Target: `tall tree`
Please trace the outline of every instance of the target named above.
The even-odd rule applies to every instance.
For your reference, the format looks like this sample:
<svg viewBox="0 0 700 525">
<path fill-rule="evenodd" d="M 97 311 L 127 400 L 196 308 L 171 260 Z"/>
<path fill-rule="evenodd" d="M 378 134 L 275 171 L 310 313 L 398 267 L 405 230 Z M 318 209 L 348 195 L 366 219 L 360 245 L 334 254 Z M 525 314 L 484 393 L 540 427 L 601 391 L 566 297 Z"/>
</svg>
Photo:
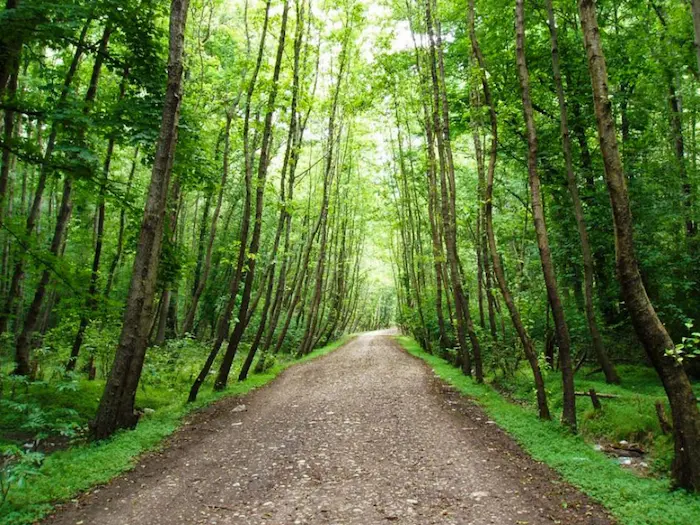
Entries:
<svg viewBox="0 0 700 525">
<path fill-rule="evenodd" d="M 491 138 L 489 152 L 489 160 L 486 178 L 484 211 L 486 233 L 496 280 L 511 318 L 514 327 L 522 344 L 527 359 L 532 371 L 535 385 L 539 414 L 540 418 L 547 420 L 551 418 L 547 401 L 547 396 L 545 386 L 536 351 L 532 341 L 523 322 L 508 285 L 497 247 L 493 224 L 493 193 L 495 173 L 498 154 L 498 123 L 497 116 L 486 71 L 485 60 L 477 38 L 475 26 L 475 0 L 469 0 L 468 24 L 471 47 L 473 56 L 476 62 L 479 83 L 483 92 L 483 97 L 489 116 Z"/>
<path fill-rule="evenodd" d="M 641 277 L 634 244 L 634 230 L 626 179 L 618 146 L 615 121 L 609 94 L 607 66 L 601 40 L 594 0 L 579 0 L 578 6 L 592 87 L 599 142 L 603 158 L 605 177 L 612 208 L 614 229 L 617 272 L 626 306 L 637 334 L 662 382 L 670 403 L 674 429 L 675 456 L 672 467 L 673 479 L 678 486 L 700 492 L 700 415 L 691 384 L 683 367 L 666 353 L 675 348 L 673 342 L 651 303 Z"/>
<path fill-rule="evenodd" d="M 59 131 L 59 120 L 55 119 L 52 124 L 50 133 L 45 147 L 32 203 L 26 222 L 24 233 L 24 238 L 31 238 L 39 219 L 46 186 L 49 176 L 53 171 L 52 159 Z M 61 91 L 55 106 L 57 111 L 64 111 L 67 103 L 68 97 L 86 47 L 86 39 L 93 19 L 91 14 L 84 23 L 71 61 L 65 76 Z M 16 259 L 12 274 L 9 290 L 7 294 L 4 308 L 0 314 L 0 335 L 7 331 L 10 319 L 13 314 L 16 303 L 20 296 L 21 283 L 24 277 L 26 258 L 23 250 Z"/>
<path fill-rule="evenodd" d="M 32 336 L 38 325 L 40 313 L 53 270 L 47 267 L 43 270 L 31 304 L 25 317 L 23 328 L 16 343 L 16 365 L 15 374 L 22 375 L 27 375 L 30 370 L 29 356 Z M 56 258 L 60 257 L 67 233 L 73 206 L 73 200 L 74 174 L 66 173 L 64 178 L 60 209 L 56 220 L 54 232 L 50 247 L 50 254 Z M 89 115 L 96 97 L 102 68 L 112 30 L 109 24 L 104 30 L 95 59 L 89 84 L 85 97 L 84 115 Z M 77 143 L 79 147 L 84 146 L 86 129 L 83 125 L 77 131 Z"/>
<path fill-rule="evenodd" d="M 300 87 L 300 75 L 302 48 L 305 36 L 305 0 L 296 0 L 296 23 L 294 41 L 294 49 L 292 81 L 292 92 L 290 108 L 290 120 L 286 146 L 280 180 L 280 208 L 278 221 L 270 257 L 270 262 L 260 288 L 265 292 L 264 302 L 257 330 L 254 338 L 239 375 L 239 380 L 245 380 L 252 364 L 267 327 L 270 308 L 273 307 L 273 318 L 270 324 L 273 332 L 275 323 L 273 293 L 278 256 L 278 252 L 283 234 L 286 232 L 284 251 L 289 249 L 289 224 L 290 214 L 287 203 L 293 198 L 296 171 L 300 148 L 304 130 L 304 122 L 299 122 L 298 108 Z M 277 294 L 281 295 L 283 290 L 286 267 L 283 262 L 278 281 Z"/>
<path fill-rule="evenodd" d="M 691 0 L 691 8 L 693 21 L 694 33 L 694 46 L 696 54 L 697 63 L 698 67 L 698 74 L 700 74 L 700 0 Z"/>
<path fill-rule="evenodd" d="M 252 205 L 253 159 L 256 140 L 251 141 L 251 125 L 252 101 L 264 55 L 265 45 L 268 29 L 271 0 L 266 1 L 262 31 L 255 66 L 247 88 L 246 96 L 243 135 L 243 144 L 245 191 L 243 211 L 238 239 L 239 247 L 235 269 L 229 283 L 229 297 L 217 324 L 215 342 L 199 374 L 193 383 L 187 401 L 192 402 L 196 400 L 200 388 L 209 373 L 229 331 L 231 318 L 238 292 L 247 256 L 248 238 L 250 226 L 250 217 Z"/>
<path fill-rule="evenodd" d="M 455 190 L 454 167 L 450 139 L 449 116 L 447 97 L 444 85 L 444 66 L 442 56 L 442 44 L 439 24 L 436 17 L 434 0 L 426 0 L 425 16 L 429 42 L 430 66 L 433 90 L 433 123 L 438 151 L 441 194 L 440 198 L 443 224 L 443 232 L 451 286 L 454 300 L 456 319 L 456 329 L 460 346 L 462 370 L 468 375 L 472 376 L 472 362 L 467 342 L 469 338 L 474 356 L 475 374 L 477 381 L 483 381 L 483 375 L 479 342 L 471 319 L 468 294 L 463 285 L 456 240 L 455 203 Z"/>
<path fill-rule="evenodd" d="M 557 27 L 552 0 L 547 0 L 546 4 L 550 34 L 553 77 L 556 90 L 560 113 L 560 124 L 562 143 L 568 187 L 572 202 L 580 241 L 583 260 L 584 278 L 584 299 L 586 318 L 593 348 L 604 373 L 607 383 L 619 383 L 620 379 L 606 351 L 597 323 L 593 294 L 593 258 L 582 204 L 578 188 L 578 183 L 573 164 L 571 141 L 569 128 L 567 103 L 561 75 Z"/>
<path fill-rule="evenodd" d="M 570 337 L 558 288 L 544 214 L 542 193 L 537 164 L 537 138 L 530 89 L 529 73 L 525 53 L 525 21 L 524 0 L 516 0 L 516 59 L 521 91 L 524 118 L 527 132 L 528 166 L 529 182 L 532 204 L 532 210 L 541 264 L 549 302 L 554 318 L 562 374 L 564 398 L 563 403 L 563 420 L 572 430 L 576 430 L 576 412 Z"/>
<path fill-rule="evenodd" d="M 265 187 L 270 160 L 273 134 L 273 120 L 276 109 L 275 105 L 278 91 L 278 86 L 286 37 L 286 32 L 289 8 L 289 0 L 284 0 L 282 19 L 272 80 L 272 87 L 268 97 L 258 168 L 256 186 L 256 203 L 253 232 L 247 255 L 245 278 L 243 293 L 236 323 L 220 366 L 215 383 L 215 389 L 220 390 L 225 388 L 233 361 L 249 320 L 249 308 L 260 244 Z"/>
<path fill-rule="evenodd" d="M 183 62 L 185 31 L 189 4 L 189 0 L 171 0 L 169 24 L 168 78 L 159 137 L 138 244 L 120 338 L 115 357 L 95 419 L 90 426 L 95 439 L 104 439 L 113 434 L 117 429 L 133 427 L 139 419 L 134 412 L 135 396 L 145 357 L 148 337 L 153 317 L 153 303 L 158 266 L 162 245 L 166 205 L 171 172 L 178 138 L 178 125 L 182 95 Z"/>
<path fill-rule="evenodd" d="M 325 154 L 325 165 L 323 175 L 323 192 L 320 215 L 321 229 L 319 251 L 314 281 L 313 295 L 311 300 L 310 311 L 301 345 L 298 352 L 302 356 L 312 351 L 316 333 L 317 313 L 321 302 L 326 254 L 328 227 L 327 223 L 328 217 L 329 195 L 333 177 L 335 154 L 334 148 L 339 134 L 336 132 L 339 98 L 348 60 L 349 42 L 352 29 L 352 20 L 346 20 L 345 34 L 340 55 L 340 60 L 331 102 L 327 131 L 327 142 Z"/>
</svg>

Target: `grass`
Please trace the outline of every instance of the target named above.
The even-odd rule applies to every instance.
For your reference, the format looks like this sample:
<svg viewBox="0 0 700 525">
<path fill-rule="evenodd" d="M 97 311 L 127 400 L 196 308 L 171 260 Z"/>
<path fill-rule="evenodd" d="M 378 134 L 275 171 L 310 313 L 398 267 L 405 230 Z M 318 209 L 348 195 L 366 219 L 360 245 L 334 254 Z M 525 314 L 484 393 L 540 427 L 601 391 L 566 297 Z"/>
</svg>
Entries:
<svg viewBox="0 0 700 525">
<path fill-rule="evenodd" d="M 270 382 L 289 366 L 314 359 L 332 352 L 347 342 L 351 336 L 347 336 L 300 359 L 289 359 L 277 362 L 271 369 L 259 374 L 251 374 L 245 382 L 232 381 L 224 392 L 215 392 L 208 388 L 203 388 L 196 403 L 185 404 L 186 390 L 178 391 L 170 387 L 141 389 L 137 397 L 137 406 L 153 408 L 155 412 L 144 417 L 135 430 L 118 432 L 111 440 L 99 443 L 86 443 L 47 455 L 37 475 L 29 479 L 25 487 L 12 489 L 7 501 L 0 509 L 0 523 L 7 525 L 22 525 L 32 523 L 48 514 L 56 503 L 66 501 L 95 486 L 107 482 L 116 476 L 132 468 L 142 454 L 158 449 L 166 437 L 178 429 L 186 415 L 225 397 L 241 395 Z M 46 410 L 56 407 L 74 409 L 81 420 L 93 414 L 98 402 L 103 382 L 85 382 L 77 392 L 56 392 L 51 396 L 50 385 L 38 384 L 30 394 L 42 403 Z M 0 412 L 0 419 L 4 429 L 6 420 Z"/>
<path fill-rule="evenodd" d="M 563 478 L 605 506 L 624 525 L 695 525 L 700 523 L 700 497 L 683 491 L 671 491 L 669 480 L 661 478 L 644 478 L 621 468 L 611 459 L 596 450 L 582 436 L 569 434 L 558 423 L 540 421 L 532 407 L 510 402 L 490 385 L 476 383 L 442 358 L 427 353 L 411 337 L 397 337 L 398 342 L 412 355 L 425 361 L 439 377 L 479 404 L 494 421 L 514 438 L 533 458 L 548 465 L 561 474 Z M 640 388 L 639 395 L 656 399 L 655 382 L 651 381 L 647 390 Z M 606 423 L 606 432 L 612 432 L 613 424 Z M 578 383 L 577 388 L 586 388 L 586 381 Z M 620 422 L 622 416 L 618 414 L 612 420 Z M 616 388 L 605 389 L 611 393 L 617 393 Z M 627 379 L 624 368 L 621 372 L 623 380 Z"/>
<path fill-rule="evenodd" d="M 640 445 L 649 454 L 645 459 L 650 465 L 652 473 L 665 475 L 669 472 L 673 453 L 673 441 L 671 436 L 662 434 L 655 408 L 655 401 L 663 401 L 670 418 L 670 410 L 664 390 L 654 370 L 649 367 L 638 365 L 619 365 L 617 369 L 622 381 L 621 385 L 606 384 L 602 372 L 592 372 L 583 368 L 575 377 L 576 390 L 588 392 L 592 388 L 601 393 L 617 395 L 615 399 L 600 399 L 604 407 L 602 411 L 594 410 L 589 397 L 577 397 L 577 416 L 579 431 L 583 437 L 592 442 L 609 443 L 616 443 L 623 440 Z M 527 403 L 531 402 L 534 397 L 531 373 L 525 362 L 515 377 L 506 382 L 493 377 L 489 378 L 514 399 Z M 562 407 L 562 383 L 560 371 L 544 371 L 551 408 L 559 412 Z"/>
</svg>

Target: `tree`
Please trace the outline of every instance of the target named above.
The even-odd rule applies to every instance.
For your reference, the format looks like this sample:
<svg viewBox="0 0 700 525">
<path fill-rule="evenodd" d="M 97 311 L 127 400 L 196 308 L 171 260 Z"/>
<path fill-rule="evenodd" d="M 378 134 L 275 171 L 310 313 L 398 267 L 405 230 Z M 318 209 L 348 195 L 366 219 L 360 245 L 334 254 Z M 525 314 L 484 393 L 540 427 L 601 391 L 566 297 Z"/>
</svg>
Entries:
<svg viewBox="0 0 700 525">
<path fill-rule="evenodd" d="M 560 112 L 560 120 L 562 143 L 568 187 L 571 198 L 581 245 L 584 273 L 584 297 L 586 318 L 593 348 L 606 377 L 607 383 L 619 383 L 620 379 L 605 349 L 596 318 L 593 294 L 593 258 L 581 200 L 578 189 L 578 183 L 573 164 L 567 104 L 561 75 L 557 29 L 552 0 L 547 0 L 548 22 L 550 33 L 553 76 Z"/>
<path fill-rule="evenodd" d="M 95 419 L 91 425 L 93 437 L 97 439 L 107 438 L 118 429 L 134 427 L 139 418 L 134 412 L 135 395 L 142 369 L 153 312 L 153 302 L 159 257 L 162 245 L 166 204 L 171 173 L 178 137 L 178 125 L 182 95 L 183 60 L 185 33 L 189 0 L 172 0 L 170 5 L 168 77 L 159 138 L 138 244 L 120 339 L 116 354 Z"/>
<path fill-rule="evenodd" d="M 553 315 L 556 329 L 557 343 L 559 348 L 562 377 L 564 388 L 563 419 L 572 430 L 576 431 L 576 417 L 573 375 L 573 368 L 571 360 L 570 337 L 558 288 L 549 242 L 542 201 L 541 185 L 537 169 L 537 139 L 530 90 L 529 74 L 525 54 L 525 33 L 524 0 L 516 0 L 516 57 L 522 97 L 523 113 L 527 131 L 529 185 L 531 194 L 533 215 L 541 264 L 549 302 Z"/>
<path fill-rule="evenodd" d="M 636 332 L 663 384 L 671 406 L 674 430 L 675 454 L 672 469 L 674 481 L 678 486 L 696 491 L 700 490 L 700 414 L 690 382 L 683 368 L 666 354 L 675 347 L 649 298 L 639 268 L 634 243 L 634 230 L 626 179 L 618 146 L 615 123 L 609 96 L 607 65 L 600 38 L 595 2 L 591 0 L 579 0 L 578 6 L 592 87 L 599 142 L 604 163 L 605 177 L 613 213 L 617 272 L 625 302 Z"/>
<path fill-rule="evenodd" d="M 442 47 L 439 22 L 434 31 L 434 0 L 427 0 L 425 14 L 430 50 L 430 64 L 433 92 L 433 123 L 438 152 L 441 194 L 440 199 L 442 209 L 443 229 L 450 279 L 454 297 L 456 320 L 456 327 L 459 341 L 463 371 L 468 375 L 472 374 L 472 365 L 467 343 L 467 337 L 469 338 L 474 356 L 476 381 L 483 382 L 483 374 L 479 342 L 472 323 L 468 296 L 463 287 L 456 241 L 454 164 L 452 158 L 447 98 L 444 85 L 444 66 L 442 56 Z"/>
<path fill-rule="evenodd" d="M 256 203 L 253 232 L 247 256 L 244 288 L 238 314 L 238 318 L 230 339 L 215 382 L 215 389 L 220 390 L 225 388 L 233 361 L 244 332 L 249 321 L 249 307 L 260 243 L 265 186 L 270 159 L 270 152 L 273 129 L 273 119 L 275 112 L 275 104 L 283 54 L 285 45 L 289 6 L 289 0 L 285 0 L 283 8 L 282 21 L 278 42 L 277 52 L 272 80 L 273 86 L 269 93 L 262 137 L 256 184 Z M 252 171 L 252 158 L 250 163 Z"/>
<path fill-rule="evenodd" d="M 238 241 L 239 247 L 235 271 L 230 280 L 230 291 L 227 303 L 219 319 L 216 332 L 216 339 L 209 355 L 202 369 L 192 385 L 188 399 L 189 403 L 195 401 L 200 388 L 210 371 L 225 339 L 227 338 L 232 314 L 244 269 L 246 258 L 252 201 L 253 154 L 256 148 L 250 146 L 251 139 L 250 134 L 251 104 L 263 58 L 269 20 L 270 0 L 265 3 L 265 13 L 261 37 L 255 67 L 247 88 L 243 135 L 243 148 L 245 176 L 245 200 Z M 259 201 L 261 207 L 263 201 Z"/>
<path fill-rule="evenodd" d="M 485 61 L 476 35 L 475 24 L 475 0 L 470 0 L 469 4 L 468 21 L 470 40 L 473 56 L 476 62 L 478 80 L 481 85 L 484 101 L 489 114 L 491 138 L 489 158 L 484 199 L 485 228 L 492 262 L 497 282 L 505 303 L 509 311 L 512 322 L 520 340 L 532 371 L 536 390 L 538 410 L 540 418 L 547 420 L 551 418 L 548 406 L 545 385 L 534 346 L 522 320 L 521 316 L 510 291 L 498 252 L 493 225 L 493 191 L 498 149 L 498 122 L 490 87 L 486 74 Z"/>
</svg>

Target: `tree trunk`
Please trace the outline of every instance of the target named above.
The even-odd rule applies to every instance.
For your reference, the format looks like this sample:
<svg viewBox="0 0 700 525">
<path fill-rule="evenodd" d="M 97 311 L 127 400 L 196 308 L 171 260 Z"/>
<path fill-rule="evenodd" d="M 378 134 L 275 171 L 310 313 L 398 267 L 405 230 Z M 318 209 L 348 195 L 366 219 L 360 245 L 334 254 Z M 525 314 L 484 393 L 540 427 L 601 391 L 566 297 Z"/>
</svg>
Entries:
<svg viewBox="0 0 700 525">
<path fill-rule="evenodd" d="M 37 328 L 39 317 L 52 271 L 50 268 L 44 268 L 31 304 L 25 318 L 24 325 L 16 344 L 16 368 L 14 374 L 25 375 L 29 372 L 29 355 L 31 348 L 31 339 L 34 332 Z M 61 204 L 58 215 L 50 248 L 50 253 L 57 258 L 61 257 L 61 248 L 67 233 L 73 206 L 72 195 L 74 179 L 72 174 L 66 173 L 64 179 Z M 96 98 L 102 68 L 112 30 L 109 24 L 104 30 L 96 56 L 89 85 L 85 96 L 84 115 L 88 115 Z M 81 127 L 78 131 L 78 143 L 84 143 L 85 128 Z"/>
<path fill-rule="evenodd" d="M 328 229 L 327 221 L 329 202 L 329 192 L 332 181 L 334 165 L 334 146 L 336 138 L 336 122 L 340 92 L 347 62 L 350 30 L 346 25 L 346 33 L 341 50 L 339 68 L 335 85 L 328 123 L 328 140 L 326 152 L 326 160 L 323 181 L 323 195 L 319 219 L 321 223 L 321 232 L 314 287 L 304 336 L 298 352 L 299 355 L 306 355 L 312 350 L 316 326 L 316 314 L 321 301 L 321 296 L 323 285 L 323 276 Z"/>
<path fill-rule="evenodd" d="M 12 92 L 12 76 L 17 74 L 19 66 L 23 41 L 23 32 L 16 27 L 11 22 L 8 27 L 4 27 L 0 39 L 0 100 L 5 96 L 6 90 Z M 4 11 L 7 13 L 11 10 L 17 10 L 20 6 L 21 0 L 6 0 Z M 20 25 L 24 25 L 24 21 L 20 21 Z M 22 27 L 24 31 L 31 29 Z"/>
<path fill-rule="evenodd" d="M 105 194 L 116 140 L 116 136 L 111 136 L 108 142 L 107 150 L 103 167 L 102 179 L 98 196 L 98 206 L 96 222 L 95 242 L 88 294 L 85 309 L 81 314 L 79 326 L 72 348 L 70 357 L 66 365 L 66 371 L 74 370 L 84 338 L 85 332 L 90 322 L 90 316 L 94 314 L 98 306 L 97 288 L 104 235 L 105 217 Z M 126 70 L 120 88 L 119 100 L 123 99 L 125 92 L 128 72 Z"/>
<path fill-rule="evenodd" d="M 231 317 L 240 285 L 246 258 L 246 248 L 248 244 L 248 235 L 250 224 L 250 215 L 252 204 L 252 183 L 253 157 L 255 150 L 256 138 L 253 137 L 253 147 L 250 143 L 250 124 L 252 99 L 255 89 L 264 54 L 265 43 L 268 31 L 270 0 L 267 0 L 261 37 L 255 67 L 247 89 L 243 136 L 245 171 L 245 197 L 242 218 L 239 235 L 239 249 L 235 271 L 230 281 L 229 298 L 217 324 L 215 342 L 198 376 L 191 387 L 188 398 L 188 402 L 195 401 L 201 386 L 209 373 L 225 339 L 228 335 Z"/>
<path fill-rule="evenodd" d="M 164 345 L 168 335 L 174 336 L 175 329 L 173 317 L 176 306 L 172 301 L 177 299 L 176 284 L 173 279 L 177 280 L 178 276 L 166 275 L 161 280 L 163 288 L 160 301 L 159 313 L 156 334 L 153 341 L 156 346 L 160 346 Z M 182 199 L 180 180 L 175 180 L 171 186 L 167 211 L 164 229 L 164 235 L 167 243 L 175 249 L 178 240 L 177 235 L 177 226 L 179 218 Z"/>
<path fill-rule="evenodd" d="M 117 429 L 134 427 L 139 418 L 134 412 L 135 396 L 145 357 L 148 333 L 153 319 L 153 301 L 158 267 L 162 245 L 166 205 L 171 172 L 177 141 L 182 89 L 183 57 L 186 23 L 189 0 L 171 0 L 168 77 L 160 132 L 143 220 L 140 232 L 121 334 L 115 357 L 95 419 L 90 425 L 94 439 L 103 439 L 112 435 Z"/>
<path fill-rule="evenodd" d="M 249 320 L 248 313 L 249 303 L 253 285 L 260 243 L 265 186 L 271 153 L 270 153 L 273 136 L 273 119 L 275 112 L 275 104 L 278 91 L 278 85 L 285 42 L 289 7 L 289 0 L 284 0 L 282 19 L 277 51 L 272 80 L 272 87 L 269 93 L 258 166 L 256 196 L 255 222 L 250 245 L 248 251 L 247 269 L 243 293 L 239 310 L 238 319 L 231 336 L 215 382 L 215 390 L 223 390 L 226 386 L 233 361 Z"/>
<path fill-rule="evenodd" d="M 116 272 L 121 260 L 123 250 L 125 229 L 126 225 L 126 207 L 121 208 L 119 222 L 119 228 L 117 240 L 117 248 L 108 272 L 104 295 L 105 299 L 109 299 L 113 286 Z M 124 199 L 128 201 L 136 169 L 140 148 L 139 146 L 136 146 L 127 182 Z"/>
<path fill-rule="evenodd" d="M 222 176 L 219 189 L 216 206 L 210 222 L 209 237 L 201 275 L 197 271 L 197 279 L 191 303 L 186 313 L 183 325 L 183 333 L 190 333 L 193 327 L 199 301 L 207 283 L 211 268 L 213 249 L 216 235 L 217 225 L 222 206 L 223 198 L 228 177 L 229 167 L 230 145 L 230 130 L 232 122 L 232 116 L 230 112 L 227 112 L 225 130 Z"/>
<path fill-rule="evenodd" d="M 286 251 L 289 245 L 289 230 L 287 226 L 291 217 L 288 208 L 288 202 L 292 202 L 298 157 L 305 126 L 305 122 L 299 122 L 299 117 L 297 113 L 300 84 L 300 69 L 301 51 L 304 38 L 304 2 L 297 2 L 296 11 L 296 23 L 294 45 L 293 74 L 292 95 L 290 109 L 290 122 L 280 182 L 280 197 L 281 205 L 277 227 L 270 256 L 270 261 L 266 276 L 263 280 L 262 285 L 265 289 L 265 296 L 259 324 L 255 336 L 238 377 L 239 382 L 246 379 L 263 337 L 266 332 L 267 322 L 271 306 L 273 307 L 273 314 L 269 330 L 273 333 L 278 317 L 274 315 L 277 302 L 272 300 L 279 245 L 282 235 L 286 229 L 285 240 L 285 261 L 287 256 Z M 279 299 L 283 292 L 286 269 L 286 265 L 283 263 L 278 281 L 277 294 Z M 264 349 L 265 353 L 269 347 L 269 344 Z M 260 361 L 265 361 L 263 356 Z M 287 184 L 287 174 L 289 179 Z"/>
<path fill-rule="evenodd" d="M 71 371 L 75 369 L 77 361 L 84 338 L 85 332 L 90 322 L 90 315 L 94 314 L 98 306 L 97 287 L 99 275 L 99 271 L 104 235 L 105 213 L 105 191 L 109 173 L 115 142 L 114 136 L 109 141 L 103 171 L 103 179 L 100 189 L 98 199 L 98 208 L 96 222 L 96 238 L 88 293 L 88 297 L 86 301 L 85 310 L 81 315 L 79 326 L 72 348 L 70 357 L 66 365 L 66 371 Z"/>
<path fill-rule="evenodd" d="M 662 381 L 671 406 L 674 430 L 675 455 L 672 467 L 672 474 L 676 486 L 700 492 L 700 415 L 691 384 L 684 370 L 673 358 L 666 355 L 666 351 L 674 349 L 674 344 L 650 301 L 641 277 L 634 247 L 633 224 L 628 192 L 617 140 L 615 125 L 609 94 L 606 63 L 601 43 L 594 0 L 579 0 L 579 11 L 588 61 L 588 68 L 591 78 L 600 147 L 604 162 L 605 176 L 612 207 L 615 236 L 617 271 L 625 302 L 637 334 Z"/>
<path fill-rule="evenodd" d="M 10 169 L 13 162 L 13 157 L 12 153 L 15 130 L 15 114 L 13 110 L 8 107 L 4 109 L 3 121 L 4 125 L 2 154 L 0 158 L 0 221 L 4 220 L 5 206 L 7 198 L 8 185 Z M 19 68 L 19 58 L 13 62 L 6 92 L 6 99 L 10 98 L 10 105 L 15 104 L 14 98 L 17 92 Z"/>
<path fill-rule="evenodd" d="M 553 75 L 560 111 L 560 123 L 565 166 L 569 191 L 572 201 L 574 214 L 579 234 L 584 270 L 584 305 L 591 341 L 599 363 L 603 369 L 607 383 L 619 384 L 620 379 L 606 352 L 603 341 L 598 328 L 593 300 L 593 259 L 582 205 L 578 189 L 577 180 L 573 165 L 567 106 L 561 75 L 557 30 L 552 0 L 547 0 L 548 19 L 550 34 Z"/>
<path fill-rule="evenodd" d="M 15 352 L 15 361 L 16 367 L 13 373 L 17 375 L 29 375 L 31 369 L 29 360 L 33 334 L 37 327 L 41 309 L 50 279 L 52 271 L 46 267 L 42 273 L 32 301 L 25 317 L 23 328 L 16 343 Z M 57 219 L 49 252 L 54 256 L 58 256 L 72 211 L 72 197 L 73 181 L 70 176 L 66 176 L 64 181 L 61 205 Z"/>
<path fill-rule="evenodd" d="M 537 164 L 537 139 L 530 90 L 529 74 L 525 54 L 525 35 L 524 0 L 516 0 L 516 56 L 523 106 L 523 113 L 527 131 L 529 184 L 532 202 L 532 210 L 542 269 L 549 302 L 552 310 L 560 356 L 563 386 L 563 421 L 571 430 L 576 431 L 576 417 L 573 372 L 571 357 L 570 338 L 562 304 L 558 291 L 555 272 L 550 249 L 544 213 L 541 188 Z"/>
<path fill-rule="evenodd" d="M 484 96 L 484 101 L 489 112 L 491 128 L 491 140 L 489 162 L 486 179 L 485 200 L 485 225 L 493 267 L 497 282 L 504 300 L 509 311 L 512 322 L 522 344 L 533 374 L 536 391 L 539 417 L 546 420 L 551 419 L 548 406 L 545 386 L 535 349 L 523 323 L 508 286 L 497 248 L 493 226 L 493 191 L 498 145 L 498 131 L 497 116 L 493 102 L 487 78 L 485 62 L 477 39 L 474 24 L 475 13 L 474 0 L 470 0 L 469 7 L 469 31 L 473 54 L 479 64 L 479 74 Z"/>
<path fill-rule="evenodd" d="M 271 347 L 277 325 L 286 299 L 289 295 L 286 291 L 286 285 L 290 262 L 292 258 L 290 251 L 290 236 L 293 216 L 285 206 L 285 233 L 284 256 L 280 270 L 280 276 L 274 296 L 270 321 L 263 347 L 263 353 L 267 353 Z M 299 153 L 308 121 L 313 107 L 309 106 L 305 117 L 297 123 L 296 118 L 292 123 L 299 128 L 295 135 L 294 147 L 291 152 L 288 186 L 288 197 L 290 201 L 293 195 Z M 315 95 L 318 82 L 318 78 L 320 54 L 318 53 L 315 68 L 314 81 L 310 99 Z M 299 261 L 304 256 L 303 241 L 299 253 Z M 304 54 L 304 65 L 308 56 L 308 47 Z M 303 9 L 297 13 L 299 18 L 303 18 Z M 294 80 L 294 86 L 299 86 L 299 80 Z M 311 23 L 311 15 L 307 19 L 309 24 Z M 292 284 L 292 292 L 295 288 L 295 284 Z M 264 364 L 264 359 L 260 359 L 261 364 Z M 306 33 L 310 33 L 310 25 Z"/>
<path fill-rule="evenodd" d="M 696 54 L 696 58 L 698 63 L 698 74 L 700 74 L 700 0 L 691 0 L 691 5 L 693 21 L 694 31 L 694 45 Z"/>
<path fill-rule="evenodd" d="M 412 16 L 409 16 L 410 29 L 413 42 L 416 68 L 424 91 L 421 95 L 427 164 L 428 179 L 427 183 L 428 189 L 428 217 L 431 235 L 432 257 L 436 283 L 435 307 L 439 333 L 438 347 L 445 349 L 450 346 L 448 340 L 444 317 L 442 300 L 443 290 L 443 258 L 438 225 L 436 191 L 436 164 L 434 148 L 435 140 L 432 125 L 432 113 L 429 108 L 430 95 L 428 85 L 429 81 L 421 66 L 419 48 L 412 23 Z M 406 0 L 406 4 L 409 14 L 411 9 L 410 0 Z"/>
<path fill-rule="evenodd" d="M 441 40 L 439 23 L 434 31 L 433 0 L 427 0 L 425 16 L 430 50 L 430 66 L 433 95 L 433 126 L 437 143 L 441 193 L 440 198 L 446 254 L 448 263 L 449 277 L 454 300 L 456 329 L 460 350 L 460 361 L 463 372 L 468 376 L 472 376 L 472 361 L 467 343 L 467 337 L 470 338 L 475 359 L 477 381 L 483 381 L 479 354 L 479 346 L 471 322 L 468 303 L 462 284 L 456 244 L 456 231 L 453 212 L 454 180 L 449 134 L 449 117 L 444 89 L 444 77 L 438 75 L 438 61 L 441 61 Z"/>
</svg>

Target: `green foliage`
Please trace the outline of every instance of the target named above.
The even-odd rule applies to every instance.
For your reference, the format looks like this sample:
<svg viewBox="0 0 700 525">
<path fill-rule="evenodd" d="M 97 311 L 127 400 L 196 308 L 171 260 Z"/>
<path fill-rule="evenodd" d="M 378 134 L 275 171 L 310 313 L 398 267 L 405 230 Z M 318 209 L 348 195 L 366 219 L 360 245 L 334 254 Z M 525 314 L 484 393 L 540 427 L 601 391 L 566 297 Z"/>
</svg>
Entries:
<svg viewBox="0 0 700 525">
<path fill-rule="evenodd" d="M 0 460 L 0 512 L 5 503 L 11 490 L 19 490 L 23 488 L 29 479 L 39 474 L 39 470 L 44 458 L 43 454 L 35 452 L 27 451 L 15 446 L 4 446 L 2 450 L 2 457 Z"/>
<path fill-rule="evenodd" d="M 692 332 L 689 337 L 684 336 L 681 343 L 676 344 L 674 348 L 666 351 L 666 355 L 674 359 L 678 365 L 683 365 L 686 359 L 691 359 L 700 357 L 700 332 Z M 694 327 L 692 321 L 691 321 L 686 323 L 686 327 L 690 330 Z"/>
<path fill-rule="evenodd" d="M 565 480 L 582 490 L 608 508 L 623 525 L 693 525 L 700 520 L 700 497 L 680 490 L 670 491 L 669 480 L 640 477 L 619 467 L 615 462 L 597 451 L 580 436 L 573 436 L 557 423 L 539 421 L 533 407 L 511 403 L 489 385 L 479 385 L 442 359 L 427 353 L 411 338 L 399 336 L 398 341 L 411 354 L 425 361 L 438 376 L 480 405 L 497 424 L 506 431 L 534 458 L 545 463 L 561 474 Z M 650 387 L 641 387 L 648 392 Z"/>
</svg>

